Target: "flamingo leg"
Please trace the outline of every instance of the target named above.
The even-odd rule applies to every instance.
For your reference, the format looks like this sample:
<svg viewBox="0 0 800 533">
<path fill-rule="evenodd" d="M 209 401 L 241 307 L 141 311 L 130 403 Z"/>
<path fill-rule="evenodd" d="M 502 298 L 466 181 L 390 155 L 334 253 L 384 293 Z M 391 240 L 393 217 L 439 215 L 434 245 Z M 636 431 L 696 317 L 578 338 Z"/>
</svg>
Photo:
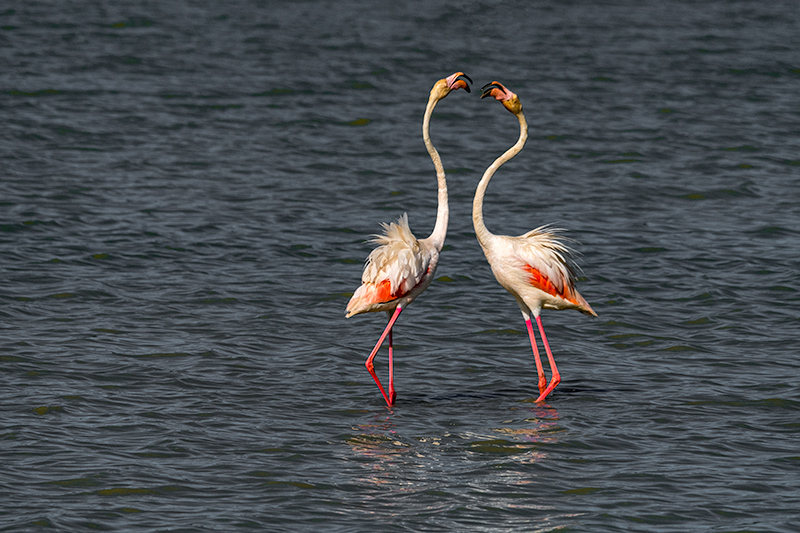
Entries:
<svg viewBox="0 0 800 533">
<path fill-rule="evenodd" d="M 547 381 L 544 372 L 538 349 L 537 344 L 530 317 L 526 317 L 525 321 L 527 329 L 529 335 L 534 356 L 538 375 L 538 386 L 541 394 L 543 394 L 547 386 Z"/>
<path fill-rule="evenodd" d="M 391 329 L 388 334 L 389 346 L 389 406 L 394 405 L 396 397 L 396 393 L 394 388 L 393 373 L 393 332 Z"/>
<path fill-rule="evenodd" d="M 561 379 L 548 343 L 541 320 L 540 316 L 536 316 L 536 319 L 539 330 L 543 340 L 543 344 L 547 354 L 552 374 L 551 380 L 548 386 L 540 395 L 536 402 L 540 402 L 544 400 L 547 395 L 560 383 Z"/>
<path fill-rule="evenodd" d="M 387 335 L 391 334 L 391 330 L 394 324 L 402 310 L 401 306 L 398 306 L 395 310 L 382 334 L 365 363 L 366 368 L 376 383 L 388 405 L 392 407 L 393 403 L 394 397 L 390 398 L 386 393 L 379 379 L 375 373 L 373 361 L 384 341 Z M 393 392 L 391 361 L 391 335 L 390 337 L 390 392 Z"/>
</svg>

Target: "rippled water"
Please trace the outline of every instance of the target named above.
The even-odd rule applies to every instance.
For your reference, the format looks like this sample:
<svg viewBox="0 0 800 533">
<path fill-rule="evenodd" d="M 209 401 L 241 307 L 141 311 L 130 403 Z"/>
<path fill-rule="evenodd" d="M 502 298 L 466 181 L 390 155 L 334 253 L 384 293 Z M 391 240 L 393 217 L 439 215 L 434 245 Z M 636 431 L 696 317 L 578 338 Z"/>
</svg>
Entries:
<svg viewBox="0 0 800 533">
<path fill-rule="evenodd" d="M 394 3 L 242 2 L 32 2 L 0 10 L 2 142 L 0 193 L 0 394 L 2 398 L 0 530 L 247 531 L 799 531 L 800 518 L 800 364 L 797 350 L 800 229 L 799 26 L 793 2 L 620 2 L 612 5 L 505 2 Z M 448 170 L 452 222 L 435 283 L 402 315 L 395 330 L 397 406 L 389 410 L 362 364 L 385 324 L 384 314 L 342 317 L 370 246 L 364 239 L 405 211 L 419 238 L 431 232 L 436 210 L 435 176 L 421 140 L 420 125 L 428 91 L 436 80 L 460 69 L 480 86 L 496 78 L 520 95 L 532 129 L 527 147 L 492 180 L 486 201 L 487 226 L 496 233 L 518 234 L 547 222 L 564 228 L 577 240 L 584 276 L 578 287 L 600 316 L 547 312 L 542 315 L 564 381 L 544 404 L 536 404 L 536 374 L 524 325 L 514 300 L 494 280 L 471 230 L 471 198 L 483 169 L 517 138 L 516 119 L 495 103 L 458 91 L 438 105 L 431 132 Z"/>
</svg>

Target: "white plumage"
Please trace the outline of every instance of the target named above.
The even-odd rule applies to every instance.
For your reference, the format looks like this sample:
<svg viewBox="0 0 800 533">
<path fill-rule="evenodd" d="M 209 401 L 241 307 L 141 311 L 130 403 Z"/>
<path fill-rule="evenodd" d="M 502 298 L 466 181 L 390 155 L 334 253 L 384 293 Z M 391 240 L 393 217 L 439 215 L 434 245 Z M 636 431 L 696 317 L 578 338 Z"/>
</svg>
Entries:
<svg viewBox="0 0 800 533">
<path fill-rule="evenodd" d="M 372 242 L 380 245 L 372 251 L 368 257 L 362 273 L 362 284 L 354 293 L 347 307 L 347 317 L 367 312 L 393 310 L 396 306 L 395 300 L 402 298 L 407 306 L 430 282 L 430 276 L 426 276 L 439 252 L 424 240 L 420 241 L 413 234 L 409 228 L 407 214 L 403 214 L 396 222 L 382 224 L 385 234 L 373 236 Z"/>
</svg>

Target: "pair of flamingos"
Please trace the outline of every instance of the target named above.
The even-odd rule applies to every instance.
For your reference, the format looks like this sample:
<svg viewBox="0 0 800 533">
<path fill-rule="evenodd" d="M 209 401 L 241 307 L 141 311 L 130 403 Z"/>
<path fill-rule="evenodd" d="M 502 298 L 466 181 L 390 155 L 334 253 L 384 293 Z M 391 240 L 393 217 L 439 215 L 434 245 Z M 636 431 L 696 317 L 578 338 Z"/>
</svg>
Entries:
<svg viewBox="0 0 800 533">
<path fill-rule="evenodd" d="M 498 282 L 515 297 L 525 320 L 538 372 L 540 396 L 535 400 L 540 403 L 560 383 L 560 377 L 543 328 L 540 316 L 541 309 L 574 309 L 586 314 L 596 316 L 591 307 L 575 288 L 573 270 L 567 260 L 570 250 L 545 226 L 516 237 L 491 234 L 485 225 L 483 218 L 483 199 L 488 183 L 498 168 L 515 156 L 523 148 L 528 136 L 527 124 L 519 98 L 500 83 L 495 81 L 483 87 L 481 98 L 492 96 L 519 119 L 520 133 L 518 141 L 487 168 L 478 184 L 473 204 L 473 222 L 477 238 Z M 348 317 L 367 312 L 385 311 L 390 319 L 365 364 L 389 406 L 394 404 L 396 396 L 393 379 L 393 359 L 392 328 L 402 310 L 429 286 L 433 279 L 447 230 L 449 212 L 445 173 L 440 157 L 429 137 L 430 120 L 434 107 L 453 90 L 463 89 L 470 93 L 471 80 L 462 72 L 457 72 L 435 83 L 430 94 L 423 121 L 423 139 L 436 169 L 438 186 L 438 208 L 435 226 L 430 236 L 419 240 L 411 233 L 405 213 L 396 223 L 382 225 L 386 232 L 373 240 L 380 245 L 369 254 L 364 268 L 361 286 L 355 291 L 346 308 Z M 389 343 L 389 388 L 387 393 L 374 371 L 373 360 L 388 335 Z M 531 320 L 532 315 L 536 321 L 552 374 L 549 385 L 544 373 Z"/>
</svg>

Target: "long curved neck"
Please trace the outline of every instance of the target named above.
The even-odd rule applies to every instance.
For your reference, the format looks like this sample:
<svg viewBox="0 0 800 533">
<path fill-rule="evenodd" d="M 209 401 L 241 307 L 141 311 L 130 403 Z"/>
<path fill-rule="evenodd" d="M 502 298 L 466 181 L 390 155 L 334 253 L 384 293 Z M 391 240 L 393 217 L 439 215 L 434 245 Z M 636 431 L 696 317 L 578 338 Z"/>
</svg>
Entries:
<svg viewBox="0 0 800 533">
<path fill-rule="evenodd" d="M 525 144 L 528 136 L 528 125 L 521 109 L 516 115 L 520 124 L 520 133 L 519 138 L 515 144 L 493 162 L 485 171 L 477 187 L 473 203 L 473 223 L 478 241 L 483 245 L 492 235 L 486 227 L 484 222 L 483 213 L 483 200 L 489 182 L 495 173 L 500 167 L 519 153 Z"/>
<path fill-rule="evenodd" d="M 447 230 L 449 214 L 447 186 L 445 176 L 445 171 L 438 152 L 434 146 L 430 139 L 430 121 L 434 108 L 440 99 L 432 94 L 429 99 L 425 112 L 423 123 L 423 139 L 428 152 L 432 160 L 436 170 L 438 189 L 438 203 L 437 216 L 434 228 L 428 239 L 435 246 L 437 250 L 441 250 L 444 243 Z"/>
</svg>

